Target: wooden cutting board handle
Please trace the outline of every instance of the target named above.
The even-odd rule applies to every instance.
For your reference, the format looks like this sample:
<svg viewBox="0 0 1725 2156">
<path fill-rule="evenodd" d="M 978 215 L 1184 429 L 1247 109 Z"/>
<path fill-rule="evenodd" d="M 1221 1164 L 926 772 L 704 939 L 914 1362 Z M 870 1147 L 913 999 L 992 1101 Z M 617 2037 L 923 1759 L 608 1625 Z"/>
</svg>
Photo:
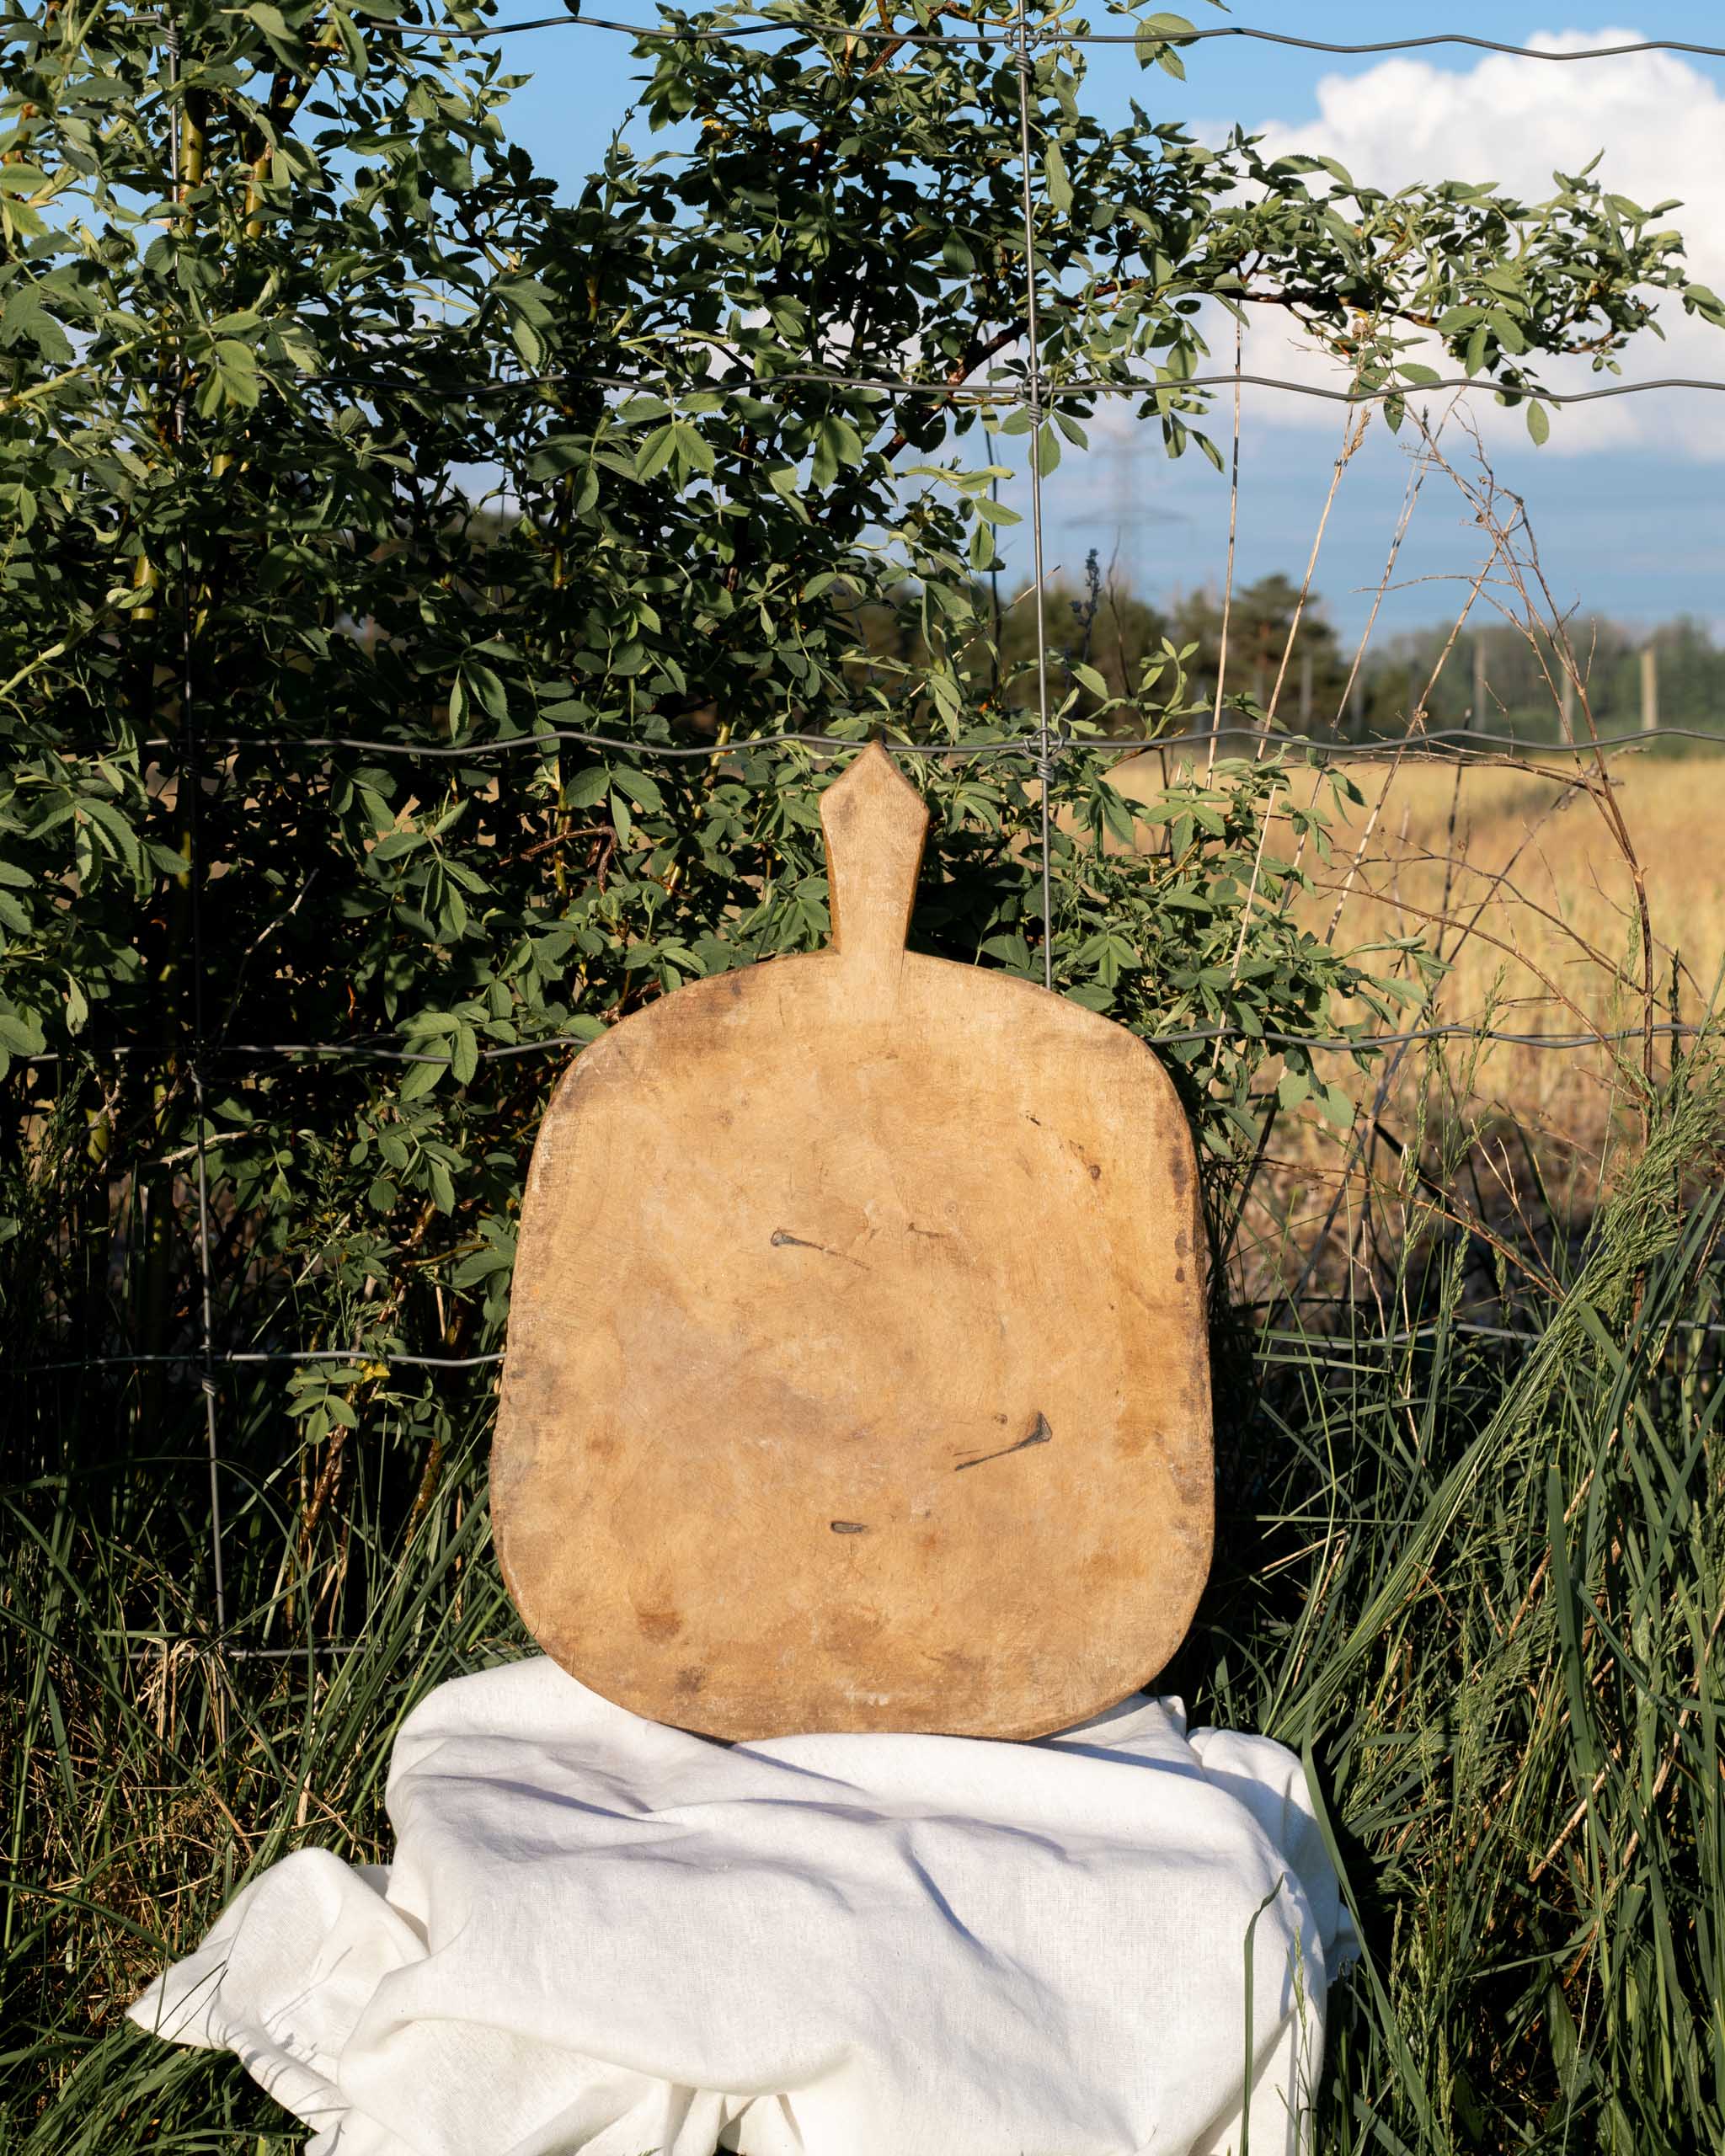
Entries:
<svg viewBox="0 0 1725 2156">
<path fill-rule="evenodd" d="M 914 788 L 900 776 L 886 751 L 876 742 L 862 751 L 843 777 L 827 788 L 821 799 L 820 819 L 827 858 L 833 946 L 866 995 L 892 991 L 901 967 L 928 823 L 928 812 Z"/>
</svg>

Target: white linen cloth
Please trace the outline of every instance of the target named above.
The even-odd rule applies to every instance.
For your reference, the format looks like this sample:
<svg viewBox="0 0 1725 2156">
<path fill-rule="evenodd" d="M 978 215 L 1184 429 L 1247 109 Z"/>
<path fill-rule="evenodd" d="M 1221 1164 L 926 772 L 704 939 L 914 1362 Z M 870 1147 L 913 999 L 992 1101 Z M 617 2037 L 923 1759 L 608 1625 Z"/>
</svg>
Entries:
<svg viewBox="0 0 1725 2156">
<path fill-rule="evenodd" d="M 141 2025 L 179 2043 L 232 2049 L 283 2105 L 318 2127 L 311 2156 L 708 2156 L 718 2147 L 769 2156 L 1210 2156 L 1238 2148 L 1248 2109 L 1252 2156 L 1306 2148 L 1301 2122 L 1319 2068 L 1325 1985 L 1352 1940 L 1295 1757 L 1265 1738 L 1185 1730 L 1179 1701 L 1137 1700 L 1078 1729 L 1027 1745 L 920 1735 L 816 1735 L 729 1747 L 640 1720 L 537 1658 L 442 1685 L 406 1720 L 396 1742 L 386 1799 L 398 1842 L 392 1866 L 354 1868 L 316 1849 L 293 1853 L 243 1889 L 198 1951 L 166 1972 L 130 2011 Z"/>
</svg>

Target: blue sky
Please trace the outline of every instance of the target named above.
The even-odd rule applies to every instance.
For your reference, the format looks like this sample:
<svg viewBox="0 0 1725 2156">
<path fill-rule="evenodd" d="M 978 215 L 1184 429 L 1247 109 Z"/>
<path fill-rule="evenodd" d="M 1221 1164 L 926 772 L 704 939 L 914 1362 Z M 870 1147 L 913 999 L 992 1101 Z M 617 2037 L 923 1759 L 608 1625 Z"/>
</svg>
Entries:
<svg viewBox="0 0 1725 2156">
<path fill-rule="evenodd" d="M 1534 193 L 1560 160 L 1573 167 L 1600 149 L 1611 184 L 1642 201 L 1676 195 L 1696 272 L 1725 290 L 1725 61 L 1669 56 L 1558 66 L 1441 47 L 1399 57 L 1342 58 L 1229 39 L 1209 42 L 1188 56 L 1186 83 L 1140 72 L 1128 50 L 1093 48 L 1088 99 L 1104 119 L 1124 119 L 1132 97 L 1208 136 L 1237 120 L 1285 145 L 1328 151 L 1365 177 L 1393 184 L 1417 177 L 1493 179 Z M 1638 623 L 1689 612 L 1725 629 L 1725 398 L 1673 394 L 1559 417 L 1544 451 L 1528 445 L 1519 419 L 1487 430 L 1498 476 L 1522 495 L 1558 598 Z M 1146 591 L 1161 597 L 1220 576 L 1226 546 L 1227 487 L 1197 456 L 1169 466 L 1147 436 L 1119 435 L 1065 462 L 1047 491 L 1049 563 L 1076 568 L 1089 545 L 1120 552 Z M 1346 42 L 1448 29 L 1513 42 L 1663 36 L 1725 45 L 1725 3 L 1669 0 L 1639 13 L 1542 8 L 1497 0 L 1239 0 L 1226 17 L 1192 0 L 1188 14 Z M 532 78 L 510 108 L 510 131 L 562 185 L 577 184 L 628 110 L 640 67 L 625 39 L 594 28 L 558 28 L 510 40 L 509 65 Z M 1248 392 L 1242 433 L 1239 574 L 1304 570 L 1338 443 L 1338 418 L 1322 405 Z M 1377 582 L 1408 473 L 1404 451 L 1376 424 L 1349 466 L 1327 530 L 1315 584 L 1343 632 L 1359 625 Z M 1426 484 L 1380 626 L 1392 627 L 1440 618 L 1479 556 L 1479 536 L 1454 488 L 1434 478 Z M 1680 372 L 1725 378 L 1725 335 L 1684 324 L 1626 355 L 1626 378 Z M 1267 327 L 1247 361 L 1278 373 L 1312 371 Z M 587 0 L 590 9 L 649 19 L 641 0 Z M 544 13 L 542 0 L 521 0 L 518 15 Z"/>
</svg>

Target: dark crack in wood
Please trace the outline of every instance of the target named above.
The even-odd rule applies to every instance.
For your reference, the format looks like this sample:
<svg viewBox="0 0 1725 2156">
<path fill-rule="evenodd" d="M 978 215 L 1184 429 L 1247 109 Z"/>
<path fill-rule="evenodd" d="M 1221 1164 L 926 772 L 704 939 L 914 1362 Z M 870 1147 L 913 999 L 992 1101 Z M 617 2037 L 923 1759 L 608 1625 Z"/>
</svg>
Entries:
<svg viewBox="0 0 1725 2156">
<path fill-rule="evenodd" d="M 788 1247 L 803 1248 L 830 1257 L 862 1269 L 868 1269 L 860 1260 L 823 1245 L 794 1235 L 786 1229 L 775 1229 L 770 1238 L 771 1246 L 777 1248 Z"/>
<path fill-rule="evenodd" d="M 959 1463 L 952 1471 L 960 1472 L 990 1461 L 1008 1457 L 1029 1448 L 1050 1442 L 1054 1433 L 1045 1417 L 1039 1412 L 1032 1429 L 1028 1434 L 1008 1447 Z"/>
</svg>

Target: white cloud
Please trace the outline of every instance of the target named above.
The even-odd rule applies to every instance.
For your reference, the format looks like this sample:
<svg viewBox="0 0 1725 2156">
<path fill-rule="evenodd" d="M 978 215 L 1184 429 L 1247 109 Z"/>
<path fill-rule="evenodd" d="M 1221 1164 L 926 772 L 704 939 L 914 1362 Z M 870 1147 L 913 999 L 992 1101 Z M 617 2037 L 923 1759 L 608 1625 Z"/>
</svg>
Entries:
<svg viewBox="0 0 1725 2156">
<path fill-rule="evenodd" d="M 1303 152 L 1336 157 L 1358 179 L 1391 190 L 1421 179 L 1492 180 L 1531 201 L 1550 195 L 1554 169 L 1574 172 L 1602 151 L 1599 175 L 1607 186 L 1648 206 L 1675 196 L 1684 206 L 1660 221 L 1683 232 L 1691 275 L 1725 291 L 1725 98 L 1708 78 L 1675 54 L 1648 53 L 1561 66 L 1495 55 L 1461 72 L 1398 57 L 1354 75 L 1329 75 L 1318 83 L 1316 118 L 1296 124 L 1272 120 L 1263 128 L 1272 154 Z M 1557 417 L 1547 455 L 1635 446 L 1725 459 L 1725 395 L 1666 393 L 1569 409 Z M 1625 380 L 1680 374 L 1725 379 L 1725 335 L 1683 315 L 1680 301 L 1668 300 L 1659 311 L 1665 340 L 1643 334 L 1622 356 Z M 1247 338 L 1247 368 L 1316 381 L 1335 378 L 1327 364 L 1295 342 L 1280 318 L 1256 323 Z M 1527 41 L 1555 51 L 1633 40 L 1641 33 L 1615 29 L 1541 35 Z M 1473 400 L 1489 440 L 1525 439 L 1525 419 L 1481 394 Z M 1279 399 L 1279 422 L 1337 430 L 1335 410 L 1316 400 Z M 1585 388 L 1613 381 L 1578 361 L 1546 373 L 1552 388 Z"/>
</svg>

